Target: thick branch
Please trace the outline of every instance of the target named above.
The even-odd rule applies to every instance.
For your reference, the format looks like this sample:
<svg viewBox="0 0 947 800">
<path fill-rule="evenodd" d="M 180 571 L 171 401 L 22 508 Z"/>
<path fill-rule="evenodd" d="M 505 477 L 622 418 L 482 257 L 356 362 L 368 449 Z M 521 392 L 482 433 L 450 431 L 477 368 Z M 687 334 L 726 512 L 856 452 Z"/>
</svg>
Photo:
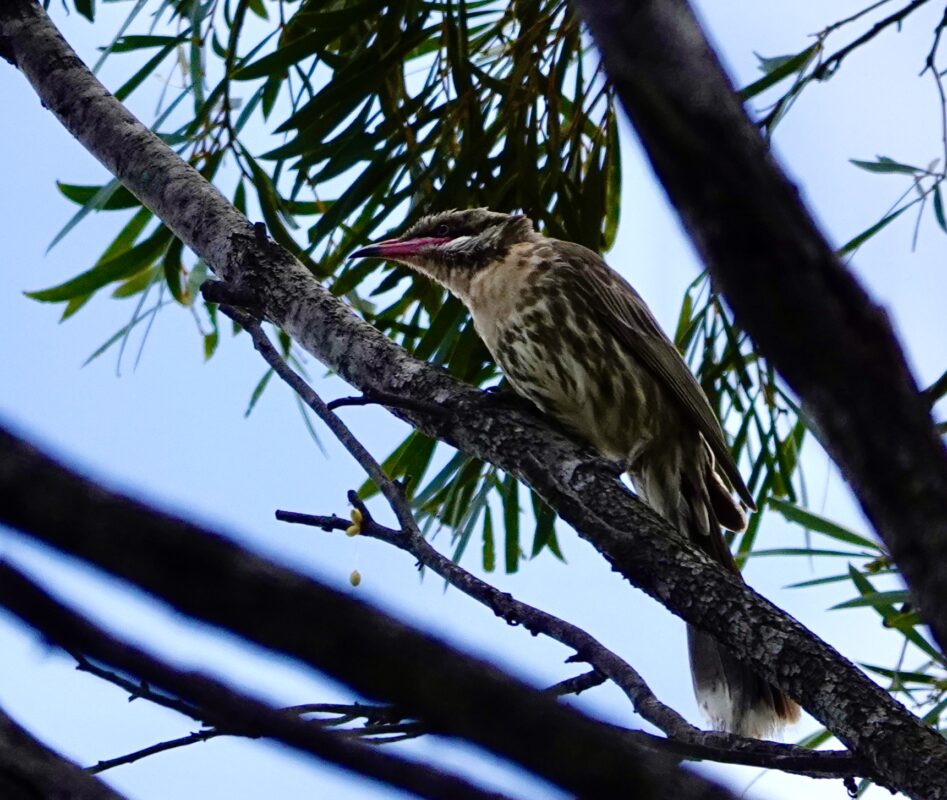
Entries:
<svg viewBox="0 0 947 800">
<path fill-rule="evenodd" d="M 191 616 L 227 628 L 259 644 L 299 659 L 370 697 L 380 697 L 410 711 L 433 732 L 459 737 L 480 745 L 581 796 L 617 796 L 630 784 L 639 788 L 642 798 L 676 796 L 691 798 L 729 797 L 728 793 L 663 761 L 643 762 L 640 749 L 610 727 L 589 718 L 482 661 L 464 655 L 345 594 L 258 557 L 218 534 L 162 513 L 92 483 L 0 430 L 0 521 L 129 580 Z M 169 677 L 153 673 L 154 666 L 103 649 L 93 640 L 77 642 L 78 621 L 60 622 L 52 610 L 14 580 L 10 568 L 0 569 L 0 603 L 23 615 L 39 604 L 45 612 L 28 620 L 52 639 L 158 684 L 209 712 L 220 700 L 210 686 L 199 703 L 185 687 L 169 685 Z M 275 721 L 252 716 L 245 727 L 273 735 Z"/>
<path fill-rule="evenodd" d="M 947 793 L 947 745 L 830 647 L 687 544 L 660 517 L 626 491 L 611 469 L 528 413 L 483 398 L 482 394 L 451 379 L 445 372 L 416 361 L 380 333 L 352 315 L 348 308 L 319 285 L 299 263 L 280 249 L 259 241 L 245 218 L 114 100 L 74 56 L 36 5 L 26 0 L 10 0 L 0 5 L 0 38 L 44 101 L 70 131 L 224 279 L 248 289 L 272 319 L 296 339 L 299 344 L 363 392 L 378 392 L 444 406 L 450 413 L 438 416 L 407 409 L 395 411 L 421 430 L 488 461 L 532 486 L 628 579 L 694 625 L 713 634 L 773 683 L 786 690 L 858 755 L 876 767 L 884 780 L 914 796 L 941 797 Z M 926 768 L 905 772 L 899 754 L 905 752 Z M 105 541 L 95 548 L 99 564 L 113 558 Z M 674 136 L 693 148 L 700 136 L 688 136 L 685 129 Z M 75 546 L 58 534 L 56 547 Z M 181 585 L 167 588 L 181 602 Z M 793 315 L 792 336 L 800 332 Z M 782 265 L 787 277 L 796 267 Z M 251 608 L 251 618 L 263 612 Z"/>
<path fill-rule="evenodd" d="M 122 796 L 100 781 L 87 774 L 83 769 L 45 747 L 18 725 L 0 709 L 0 796 L 6 800 L 32 800 L 36 798 L 53 798 L 57 800 L 122 800 Z"/>
<path fill-rule="evenodd" d="M 0 603 L 52 641 L 70 651 L 77 650 L 156 685 L 202 709 L 209 723 L 223 731 L 246 736 L 268 736 L 308 754 L 334 762 L 354 772 L 433 800 L 450 800 L 461 797 L 471 800 L 510 800 L 504 796 L 480 790 L 463 779 L 432 767 L 382 752 L 376 748 L 347 741 L 315 724 L 299 719 L 297 714 L 275 709 L 232 690 L 220 682 L 197 673 L 180 671 L 115 638 L 59 603 L 11 566 L 0 562 Z"/>
</svg>

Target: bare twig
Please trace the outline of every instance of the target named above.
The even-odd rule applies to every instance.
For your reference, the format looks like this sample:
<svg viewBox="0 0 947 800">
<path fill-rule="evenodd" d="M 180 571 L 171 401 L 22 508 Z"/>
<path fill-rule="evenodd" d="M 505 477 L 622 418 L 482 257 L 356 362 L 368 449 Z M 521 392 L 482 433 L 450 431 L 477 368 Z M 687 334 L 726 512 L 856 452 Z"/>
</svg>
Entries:
<svg viewBox="0 0 947 800">
<path fill-rule="evenodd" d="M 687 740 L 701 733 L 675 711 L 658 700 L 640 675 L 626 662 L 581 628 L 518 600 L 508 593 L 502 592 L 472 574 L 441 554 L 427 542 L 419 531 L 398 531 L 378 524 L 364 508 L 360 534 L 385 542 L 409 553 L 420 563 L 461 591 L 485 605 L 510 625 L 521 625 L 533 634 L 541 633 L 575 650 L 577 660 L 585 661 L 603 675 L 612 680 L 625 692 L 640 715 L 668 735 Z M 339 517 L 316 516 L 278 510 L 275 517 L 282 521 L 308 525 L 326 530 L 347 530 L 352 521 Z"/>
<path fill-rule="evenodd" d="M 302 400 L 325 424 L 374 481 L 394 512 L 399 524 L 406 529 L 418 530 L 413 514 L 401 486 L 386 475 L 380 465 L 343 422 L 318 395 L 301 376 L 291 369 L 267 337 L 258 319 L 243 309 L 222 304 L 221 311 L 239 324 L 249 333 L 256 349 L 279 377 L 291 387 Z M 438 411 L 443 414 L 444 410 L 438 407 Z"/>
<path fill-rule="evenodd" d="M 95 663 L 81 653 L 67 648 L 67 652 L 77 661 L 76 669 L 88 673 L 106 681 L 128 692 L 130 701 L 138 699 L 143 699 L 152 703 L 177 712 L 203 724 L 207 718 L 203 710 L 179 698 L 171 696 L 142 681 L 132 679 L 100 664 Z"/>
<path fill-rule="evenodd" d="M 880 0 L 871 5 L 861 9 L 850 16 L 837 21 L 826 27 L 819 35 L 823 37 L 832 32 L 846 25 L 856 21 L 862 17 L 870 13 L 878 8 L 892 1 L 890 0 Z"/>
<path fill-rule="evenodd" d="M 572 694 L 577 694 L 600 685 L 608 678 L 594 669 L 587 672 L 562 681 L 554 685 L 547 688 L 546 692 L 560 697 Z"/>
<path fill-rule="evenodd" d="M 812 73 L 812 79 L 823 80 L 840 65 L 843 60 L 854 50 L 873 39 L 889 27 L 901 22 L 918 8 L 926 4 L 930 0 L 913 0 L 909 4 L 881 20 L 860 36 L 825 59 Z"/>
<path fill-rule="evenodd" d="M 947 96 L 943 81 L 943 76 L 936 63 L 937 55 L 943 33 L 947 25 L 947 8 L 944 13 L 934 32 L 934 40 L 920 75 L 930 71 L 936 87 L 941 107 L 941 135 L 943 152 L 941 157 L 943 158 L 941 176 L 947 174 Z"/>
<path fill-rule="evenodd" d="M 331 411 L 344 407 L 375 405 L 380 405 L 390 408 L 397 408 L 415 411 L 428 414 L 443 415 L 447 413 L 443 407 L 433 403 L 428 403 L 383 392 L 367 392 L 358 397 L 346 397 L 338 398 L 327 403 L 327 408 Z"/>
<path fill-rule="evenodd" d="M 185 736 L 155 744 L 112 759 L 101 760 L 85 770 L 90 774 L 98 774 L 119 766 L 130 764 L 149 756 L 168 751 L 200 742 L 205 742 L 213 738 L 226 735 L 224 731 L 215 728 L 204 731 L 198 731 Z"/>
</svg>

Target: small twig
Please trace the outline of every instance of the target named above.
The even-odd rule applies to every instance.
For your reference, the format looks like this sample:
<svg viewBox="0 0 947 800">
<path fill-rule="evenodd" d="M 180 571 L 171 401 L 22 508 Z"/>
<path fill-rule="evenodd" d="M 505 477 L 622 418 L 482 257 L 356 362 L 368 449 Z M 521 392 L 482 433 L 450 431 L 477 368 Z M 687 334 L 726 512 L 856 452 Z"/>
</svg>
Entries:
<svg viewBox="0 0 947 800">
<path fill-rule="evenodd" d="M 923 390 L 922 394 L 932 408 L 943 396 L 947 395 L 947 370 L 942 375 L 929 386 Z"/>
<path fill-rule="evenodd" d="M 364 516 L 361 525 L 361 534 L 390 544 L 411 554 L 419 562 L 456 588 L 485 605 L 510 625 L 522 625 L 532 633 L 541 633 L 573 649 L 581 660 L 587 662 L 603 675 L 616 683 L 627 695 L 640 715 L 668 735 L 684 740 L 690 740 L 702 732 L 691 725 L 675 711 L 658 700 L 641 676 L 626 662 L 581 628 L 515 599 L 512 595 L 501 591 L 470 573 L 440 553 L 428 543 L 417 529 L 400 531 L 381 525 L 368 516 Z M 308 525 L 326 530 L 346 530 L 351 521 L 340 517 L 317 516 L 278 510 L 275 517 L 282 521 Z"/>
<path fill-rule="evenodd" d="M 943 33 L 947 25 L 947 8 L 944 13 L 934 32 L 934 41 L 925 61 L 925 65 L 920 74 L 922 75 L 929 70 L 932 75 L 940 101 L 941 109 L 941 134 L 943 153 L 942 175 L 947 173 L 947 93 L 945 89 L 941 72 L 937 69 L 936 60 L 938 51 Z"/>
<path fill-rule="evenodd" d="M 274 347 L 264 332 L 258 319 L 239 308 L 222 305 L 220 310 L 243 327 L 250 335 L 255 347 L 280 378 L 290 386 L 307 406 L 322 420 L 339 441 L 365 470 L 378 487 L 394 512 L 399 524 L 406 529 L 418 529 L 409 505 L 400 486 L 386 475 L 379 464 L 343 422 L 327 405 L 304 379 L 290 367 Z"/>
<path fill-rule="evenodd" d="M 507 796 L 485 790 L 450 772 L 346 740 L 309 722 L 236 692 L 218 681 L 195 672 L 181 671 L 118 639 L 55 600 L 26 576 L 7 563 L 0 562 L 0 604 L 69 652 L 82 651 L 127 673 L 141 676 L 148 686 L 153 682 L 169 693 L 188 698 L 191 705 L 203 708 L 222 730 L 238 732 L 245 736 L 265 736 L 292 746 L 298 750 L 335 763 L 354 772 L 432 800 L 497 800 Z"/>
<path fill-rule="evenodd" d="M 197 722 L 204 724 L 206 719 L 204 712 L 199 708 L 179 698 L 171 696 L 152 687 L 145 682 L 134 680 L 106 667 L 94 663 L 81 653 L 67 650 L 77 663 L 76 669 L 88 673 L 115 685 L 128 693 L 130 702 L 137 699 L 143 699 L 154 704 L 173 710 L 186 716 Z"/>
<path fill-rule="evenodd" d="M 219 736 L 226 735 L 223 731 L 216 729 L 211 729 L 204 731 L 199 731 L 180 738 L 158 743 L 127 754 L 119 757 L 100 761 L 94 765 L 86 768 L 87 773 L 98 774 L 116 767 L 132 763 L 149 756 L 186 746 L 199 742 L 203 742 Z"/>
<path fill-rule="evenodd" d="M 327 408 L 332 411 L 344 407 L 349 407 L 373 405 L 380 405 L 390 408 L 397 408 L 441 416 L 446 416 L 448 412 L 445 408 L 434 403 L 401 397 L 389 393 L 372 391 L 357 397 L 346 397 L 338 398 L 327 403 Z"/>
<path fill-rule="evenodd" d="M 822 31 L 821 36 L 823 37 L 832 32 L 846 25 L 851 23 L 868 14 L 892 0 L 879 0 L 873 4 L 856 12 L 848 17 L 837 21 L 828 26 Z"/>
<path fill-rule="evenodd" d="M 571 694 L 579 694 L 584 691 L 600 685 L 606 681 L 608 678 L 597 670 L 593 670 L 562 681 L 554 685 L 547 688 L 544 692 L 560 697 Z"/>
<path fill-rule="evenodd" d="M 815 80 L 823 80 L 829 73 L 833 72 L 850 53 L 862 45 L 873 39 L 890 26 L 899 23 L 921 6 L 925 4 L 930 0 L 913 0 L 909 4 L 878 22 L 861 36 L 857 38 L 827 58 L 814 70 L 811 77 Z"/>
</svg>

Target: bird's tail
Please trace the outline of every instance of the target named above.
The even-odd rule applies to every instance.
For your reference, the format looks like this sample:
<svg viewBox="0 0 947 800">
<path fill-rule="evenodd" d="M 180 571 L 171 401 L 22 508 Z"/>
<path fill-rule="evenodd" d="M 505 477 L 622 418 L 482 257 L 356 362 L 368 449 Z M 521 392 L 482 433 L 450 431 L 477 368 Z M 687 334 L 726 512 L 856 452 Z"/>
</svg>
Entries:
<svg viewBox="0 0 947 800">
<path fill-rule="evenodd" d="M 692 677 L 698 704 L 715 729 L 756 738 L 769 738 L 784 725 L 799 720 L 799 708 L 794 701 L 753 671 L 710 635 L 688 626 L 688 642 Z M 714 559 L 738 574 L 739 570 L 722 535 L 721 526 L 738 531 L 746 527 L 743 512 L 715 471 L 712 458 L 708 452 L 705 462 L 698 470 L 692 459 L 662 458 L 660 464 L 639 462 L 633 476 L 639 491 L 652 506 Z"/>
</svg>

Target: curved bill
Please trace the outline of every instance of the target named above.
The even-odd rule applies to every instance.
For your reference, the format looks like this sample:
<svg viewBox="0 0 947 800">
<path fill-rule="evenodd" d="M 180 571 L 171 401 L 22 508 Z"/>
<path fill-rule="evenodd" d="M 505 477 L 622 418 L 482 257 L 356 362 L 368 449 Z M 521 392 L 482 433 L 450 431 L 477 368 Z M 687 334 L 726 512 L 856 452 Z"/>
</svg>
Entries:
<svg viewBox="0 0 947 800">
<path fill-rule="evenodd" d="M 414 255 L 424 248 L 441 244 L 451 241 L 450 237 L 422 237 L 408 240 L 392 239 L 379 242 L 358 250 L 349 255 L 349 259 L 365 257 L 388 258 L 395 259 L 402 257 Z"/>
</svg>

